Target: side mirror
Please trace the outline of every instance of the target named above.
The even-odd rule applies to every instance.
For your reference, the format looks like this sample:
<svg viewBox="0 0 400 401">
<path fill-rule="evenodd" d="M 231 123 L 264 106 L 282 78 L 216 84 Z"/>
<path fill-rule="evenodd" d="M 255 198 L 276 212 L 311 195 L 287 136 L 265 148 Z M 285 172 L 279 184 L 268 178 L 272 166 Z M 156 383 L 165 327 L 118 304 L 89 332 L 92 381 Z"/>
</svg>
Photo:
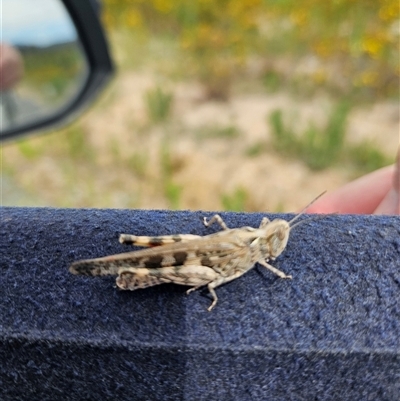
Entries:
<svg viewBox="0 0 400 401">
<path fill-rule="evenodd" d="M 11 139 L 33 131 L 42 130 L 64 123 L 73 117 L 92 101 L 112 76 L 114 68 L 109 53 L 107 44 L 97 11 L 95 0 L 2 0 L 2 39 L 0 45 L 0 140 Z"/>
</svg>

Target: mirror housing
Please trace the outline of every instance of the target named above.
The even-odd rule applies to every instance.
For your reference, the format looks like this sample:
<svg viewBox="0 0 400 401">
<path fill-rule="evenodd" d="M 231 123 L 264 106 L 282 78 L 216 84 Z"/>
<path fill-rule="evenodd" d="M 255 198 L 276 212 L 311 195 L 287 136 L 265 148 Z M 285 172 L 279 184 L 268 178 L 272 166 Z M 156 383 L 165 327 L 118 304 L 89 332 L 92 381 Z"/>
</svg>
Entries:
<svg viewBox="0 0 400 401">
<path fill-rule="evenodd" d="M 15 53 L 22 53 L 21 59 L 26 55 L 36 54 L 36 63 L 40 61 L 42 67 L 47 62 L 46 67 L 52 66 L 58 68 L 58 73 L 73 70 L 73 74 L 68 77 L 60 75 L 51 77 L 51 72 L 36 69 L 36 74 L 35 87 L 24 85 L 29 89 L 23 92 L 21 104 L 30 105 L 29 113 L 18 115 L 19 111 L 15 106 L 13 93 L 14 89 L 4 88 L 1 93 L 2 109 L 2 123 L 0 129 L 0 140 L 10 140 L 38 130 L 44 130 L 65 124 L 75 118 L 88 105 L 92 102 L 109 81 L 113 74 L 114 68 L 103 29 L 100 21 L 98 4 L 93 0 L 42 0 L 54 9 L 59 8 L 60 14 L 64 13 L 64 22 L 70 26 L 68 39 L 63 41 L 54 39 L 53 32 L 58 32 L 56 24 L 47 38 L 48 42 L 44 45 L 38 40 L 34 43 L 35 35 L 31 31 L 29 39 L 34 45 L 18 46 L 18 38 L 13 42 L 7 44 L 8 48 L 15 49 Z M 24 75 L 21 81 L 32 83 L 27 75 L 33 71 L 26 64 Z M 64 54 L 67 46 L 69 59 L 60 57 L 60 48 Z M 3 7 L 3 27 L 7 16 Z M 19 21 L 19 28 L 23 28 L 23 17 Z M 43 30 L 36 35 L 43 40 Z M 41 20 L 36 26 L 43 29 L 43 24 Z M 14 6 L 19 1 L 23 2 L 26 0 L 12 0 Z M 58 89 L 61 95 L 53 99 Z M 33 6 L 33 2 L 28 2 L 26 7 Z M 48 15 L 47 22 L 51 19 L 53 15 Z M 15 119 L 9 124 L 10 118 Z M 24 98 L 26 92 L 28 100 Z M 7 39 L 4 34 L 3 40 Z M 51 52 L 53 59 L 49 56 Z"/>
</svg>

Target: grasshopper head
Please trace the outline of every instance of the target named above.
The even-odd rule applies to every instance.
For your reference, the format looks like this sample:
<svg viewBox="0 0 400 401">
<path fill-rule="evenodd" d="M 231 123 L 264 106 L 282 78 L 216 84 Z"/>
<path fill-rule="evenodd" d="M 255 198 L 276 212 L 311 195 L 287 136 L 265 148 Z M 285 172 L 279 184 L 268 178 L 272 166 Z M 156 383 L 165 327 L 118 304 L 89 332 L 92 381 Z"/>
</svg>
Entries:
<svg viewBox="0 0 400 401">
<path fill-rule="evenodd" d="M 291 226 L 290 228 L 289 222 L 281 219 L 274 219 L 266 228 L 266 241 L 268 245 L 270 258 L 274 259 L 282 253 L 286 246 L 288 241 Z"/>
<path fill-rule="evenodd" d="M 271 259 L 275 259 L 277 257 L 282 253 L 286 246 L 289 238 L 290 230 L 296 226 L 305 222 L 311 219 L 306 219 L 293 224 L 299 217 L 303 215 L 306 210 L 318 199 L 323 195 L 326 191 L 318 196 L 303 209 L 300 213 L 295 216 L 292 220 L 288 221 L 281 219 L 276 219 L 269 223 L 265 227 L 265 234 L 264 236 L 267 247 L 267 251 Z M 322 218 L 319 216 L 315 218 Z"/>
</svg>

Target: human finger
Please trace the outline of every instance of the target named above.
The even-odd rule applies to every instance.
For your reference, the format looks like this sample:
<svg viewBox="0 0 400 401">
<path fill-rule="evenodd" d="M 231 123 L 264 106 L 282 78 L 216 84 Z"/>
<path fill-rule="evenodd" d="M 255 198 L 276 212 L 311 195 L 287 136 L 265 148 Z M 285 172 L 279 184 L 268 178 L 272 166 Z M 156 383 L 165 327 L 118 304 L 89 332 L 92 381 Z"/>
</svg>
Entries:
<svg viewBox="0 0 400 401">
<path fill-rule="evenodd" d="M 307 211 L 309 213 L 332 213 L 336 212 L 340 213 L 359 214 L 372 214 L 385 197 L 392 187 L 395 167 L 392 165 L 380 169 L 353 181 L 334 191 L 325 195 L 311 206 Z"/>
</svg>

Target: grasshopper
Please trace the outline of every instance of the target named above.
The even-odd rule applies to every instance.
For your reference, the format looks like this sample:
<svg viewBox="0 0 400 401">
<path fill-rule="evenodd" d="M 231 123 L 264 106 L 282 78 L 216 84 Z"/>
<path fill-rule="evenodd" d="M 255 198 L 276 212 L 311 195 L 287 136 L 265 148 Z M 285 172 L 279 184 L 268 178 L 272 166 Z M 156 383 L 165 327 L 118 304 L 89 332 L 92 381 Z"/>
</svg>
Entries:
<svg viewBox="0 0 400 401">
<path fill-rule="evenodd" d="M 91 276 L 116 275 L 116 286 L 124 290 L 134 290 L 164 283 L 170 283 L 191 286 L 187 294 L 206 285 L 213 299 L 208 311 L 212 310 L 217 303 L 218 299 L 214 288 L 240 277 L 258 263 L 267 268 L 281 278 L 288 279 L 293 278 L 266 262 L 270 260 L 274 261 L 284 250 L 288 242 L 290 230 L 306 220 L 293 224 L 306 210 L 313 203 L 325 193 L 322 193 L 289 222 L 282 219 L 277 219 L 270 221 L 266 216 L 262 220 L 259 228 L 245 227 L 229 229 L 219 214 L 214 215 L 208 222 L 204 217 L 204 224 L 206 228 L 216 222 L 221 226 L 222 231 L 204 236 L 185 234 L 152 237 L 121 234 L 119 239 L 121 243 L 151 248 L 136 251 L 74 262 L 69 269 L 71 273 Z"/>
</svg>

